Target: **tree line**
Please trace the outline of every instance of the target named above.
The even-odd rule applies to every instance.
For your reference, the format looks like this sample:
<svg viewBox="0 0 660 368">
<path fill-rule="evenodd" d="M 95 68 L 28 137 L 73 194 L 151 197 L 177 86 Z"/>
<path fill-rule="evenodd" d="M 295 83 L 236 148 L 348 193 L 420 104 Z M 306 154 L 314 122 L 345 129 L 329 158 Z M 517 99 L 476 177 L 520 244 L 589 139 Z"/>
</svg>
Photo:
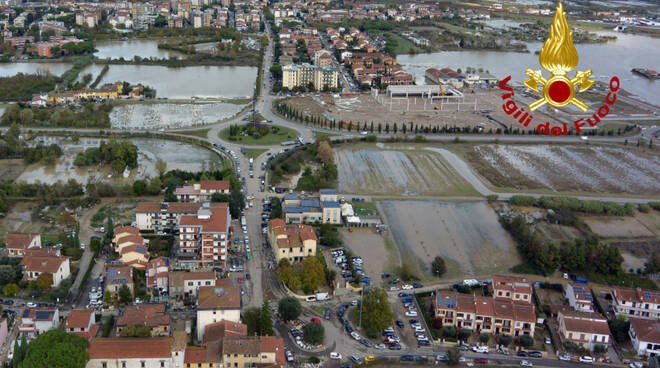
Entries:
<svg viewBox="0 0 660 368">
<path fill-rule="evenodd" d="M 20 104 L 13 105 L 6 110 L 0 121 L 0 125 L 8 125 L 17 124 L 22 126 L 57 127 L 92 128 L 110 128 L 110 119 L 109 114 L 113 107 L 112 103 L 103 103 L 83 102 L 81 108 L 63 106 L 59 107 L 30 107 Z"/>
<path fill-rule="evenodd" d="M 80 153 L 75 158 L 74 163 L 76 166 L 99 165 L 110 164 L 117 173 L 122 173 L 125 168 L 133 169 L 137 167 L 138 150 L 136 145 L 129 141 L 121 140 L 112 140 L 108 142 L 102 141 L 98 147 L 91 147 Z"/>
<path fill-rule="evenodd" d="M 530 196 L 516 195 L 510 198 L 511 205 L 530 206 L 534 206 L 557 211 L 566 210 L 591 214 L 599 214 L 615 216 L 629 216 L 634 214 L 635 209 L 641 208 L 642 211 L 647 211 L 650 205 L 644 204 L 636 205 L 629 203 L 623 204 L 612 202 L 607 202 L 595 200 L 582 200 L 571 197 L 545 196 L 538 198 Z"/>
<path fill-rule="evenodd" d="M 59 77 L 47 73 L 27 74 L 19 73 L 10 77 L 0 77 L 0 101 L 30 101 L 33 94 L 50 91 L 54 90 L 55 86 L 62 81 Z"/>
</svg>

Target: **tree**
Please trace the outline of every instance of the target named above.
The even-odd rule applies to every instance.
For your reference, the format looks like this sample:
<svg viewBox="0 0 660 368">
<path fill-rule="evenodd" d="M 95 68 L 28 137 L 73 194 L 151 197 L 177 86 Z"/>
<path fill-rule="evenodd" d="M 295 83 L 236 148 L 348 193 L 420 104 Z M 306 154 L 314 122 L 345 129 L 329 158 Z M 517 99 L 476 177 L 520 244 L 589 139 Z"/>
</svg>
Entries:
<svg viewBox="0 0 660 368">
<path fill-rule="evenodd" d="M 333 151 L 328 142 L 328 141 L 324 140 L 320 142 L 319 141 L 317 151 L 318 149 L 318 155 L 324 165 L 327 164 L 333 160 Z"/>
<path fill-rule="evenodd" d="M 147 185 L 145 181 L 143 180 L 136 180 L 133 184 L 133 191 L 136 196 L 141 196 L 145 193 Z"/>
<path fill-rule="evenodd" d="M 44 272 L 38 276 L 36 282 L 39 288 L 43 290 L 46 290 L 50 288 L 53 284 L 53 275 L 50 273 Z"/>
<path fill-rule="evenodd" d="M 329 247 L 336 247 L 342 244 L 341 238 L 335 227 L 331 224 L 328 223 L 320 225 L 319 230 L 319 244 Z"/>
<path fill-rule="evenodd" d="M 523 335 L 519 337 L 519 339 L 520 345 L 527 349 L 533 346 L 534 341 L 533 338 L 528 335 Z"/>
<path fill-rule="evenodd" d="M 19 289 L 18 285 L 14 283 L 10 283 L 10 284 L 5 285 L 3 289 L 3 294 L 8 297 L 12 297 L 16 295 L 20 289 Z"/>
<path fill-rule="evenodd" d="M 490 339 L 490 334 L 483 332 L 479 334 L 479 341 L 484 344 L 487 344 Z"/>
<path fill-rule="evenodd" d="M 322 324 L 314 322 L 310 322 L 305 325 L 302 330 L 303 334 L 303 340 L 308 343 L 314 345 L 318 345 L 323 343 L 324 339 L 324 328 Z"/>
<path fill-rule="evenodd" d="M 459 331 L 458 336 L 459 340 L 467 342 L 467 341 L 472 334 L 472 330 L 464 328 L 461 328 L 460 333 Z"/>
<path fill-rule="evenodd" d="M 290 290 L 296 291 L 300 289 L 302 285 L 300 278 L 295 271 L 288 260 L 285 258 L 279 261 L 277 275 L 278 281 L 284 283 Z"/>
<path fill-rule="evenodd" d="M 317 257 L 307 257 L 303 259 L 302 268 L 302 273 L 301 278 L 303 290 L 307 293 L 310 293 L 314 291 L 320 286 L 326 284 L 325 271 L 323 266 Z"/>
<path fill-rule="evenodd" d="M 281 200 L 276 197 L 271 200 L 271 219 L 279 218 L 283 218 L 283 213 L 282 209 Z"/>
<path fill-rule="evenodd" d="M 395 317 L 395 316 L 391 310 L 386 292 L 380 288 L 374 288 L 364 293 L 363 297 L 362 316 L 362 323 L 365 328 L 373 327 L 380 331 L 391 325 Z"/>
<path fill-rule="evenodd" d="M 446 325 L 448 326 L 444 326 L 441 331 L 441 336 L 444 338 L 452 338 L 456 337 L 457 331 L 456 332 L 456 327 L 452 325 Z"/>
<path fill-rule="evenodd" d="M 609 327 L 615 340 L 618 344 L 622 344 L 626 342 L 629 338 L 628 332 L 630 323 L 625 316 L 621 315 L 613 319 L 608 321 Z"/>
<path fill-rule="evenodd" d="M 130 304 L 132 301 L 132 295 L 131 291 L 128 286 L 124 284 L 120 288 L 118 293 L 119 295 L 119 302 L 122 304 Z"/>
<path fill-rule="evenodd" d="M 265 336 L 270 336 L 274 335 L 273 320 L 272 312 L 268 303 L 265 299 L 261 308 L 259 324 L 260 335 Z"/>
<path fill-rule="evenodd" d="M 211 198 L 211 202 L 219 202 L 226 203 L 230 202 L 230 197 L 228 194 L 224 194 L 219 192 L 214 192 L 216 193 L 213 193 Z"/>
<path fill-rule="evenodd" d="M 460 359 L 460 353 L 458 349 L 459 348 L 454 347 L 452 348 L 451 348 L 447 351 L 448 361 L 446 362 L 449 366 L 453 366 L 458 364 Z"/>
<path fill-rule="evenodd" d="M 154 23 L 154 27 L 159 28 L 166 27 L 168 24 L 167 19 L 161 14 L 159 14 L 155 19 Z"/>
<path fill-rule="evenodd" d="M 503 346 L 507 346 L 511 344 L 512 340 L 512 338 L 510 335 L 504 334 L 500 334 L 498 338 L 498 343 Z"/>
<path fill-rule="evenodd" d="M 129 337 L 146 338 L 151 337 L 151 332 L 150 328 L 145 325 L 137 324 L 135 325 L 127 326 L 122 329 L 120 333 L 120 337 Z"/>
<path fill-rule="evenodd" d="M 110 304 L 112 301 L 112 297 L 109 291 L 105 291 L 104 294 L 104 303 L 106 304 Z"/>
<path fill-rule="evenodd" d="M 167 163 L 163 160 L 160 158 L 156 161 L 155 166 L 155 168 L 161 178 L 163 176 L 167 169 Z"/>
<path fill-rule="evenodd" d="M 434 275 L 438 276 L 436 277 L 441 277 L 445 272 L 446 274 L 446 267 L 445 262 L 443 258 L 439 256 L 436 256 L 432 262 L 431 267 Z"/>
<path fill-rule="evenodd" d="M 260 308 L 255 307 L 251 307 L 244 310 L 243 316 L 243 321 L 247 326 L 247 333 L 252 336 L 259 333 L 259 328 L 260 316 L 261 312 Z"/>
<path fill-rule="evenodd" d="M 302 307 L 298 299 L 294 297 L 290 296 L 284 298 L 279 301 L 278 306 L 278 311 L 281 317 L 285 321 L 289 321 L 294 320 L 298 318 L 302 312 Z"/>
<path fill-rule="evenodd" d="M 39 368 L 43 367 L 68 368 L 84 368 L 89 360 L 89 355 L 86 350 L 89 346 L 89 340 L 60 330 L 52 329 L 40 335 L 27 346 L 27 350 L 20 368 Z"/>
</svg>

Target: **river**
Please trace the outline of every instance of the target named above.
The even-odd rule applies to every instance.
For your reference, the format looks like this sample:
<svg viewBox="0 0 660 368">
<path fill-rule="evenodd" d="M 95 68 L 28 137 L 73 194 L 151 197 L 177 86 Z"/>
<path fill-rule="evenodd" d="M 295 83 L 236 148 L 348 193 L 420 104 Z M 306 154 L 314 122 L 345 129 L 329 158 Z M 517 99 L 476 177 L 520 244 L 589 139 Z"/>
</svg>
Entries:
<svg viewBox="0 0 660 368">
<path fill-rule="evenodd" d="M 60 75 L 71 68 L 73 64 L 61 62 L 50 62 L 46 63 L 32 62 L 16 62 L 12 63 L 0 63 L 0 77 L 6 77 L 13 76 L 19 73 L 30 74 L 34 74 L 40 72 L 48 72 L 54 75 Z"/>
<path fill-rule="evenodd" d="M 142 58 L 167 58 L 174 57 L 178 58 L 181 54 L 177 52 L 168 50 L 162 50 L 158 49 L 158 40 L 102 40 L 96 42 L 96 48 L 98 51 L 94 53 L 94 56 L 103 59 L 107 58 L 116 59 L 122 58 L 127 59 L 132 59 L 136 56 L 140 56 Z"/>
<path fill-rule="evenodd" d="M 599 32 L 599 34 L 615 35 L 619 38 L 615 41 L 603 44 L 580 44 L 576 45 L 580 59 L 577 70 L 591 69 L 595 78 L 606 83 L 613 76 L 618 76 L 621 81 L 622 88 L 648 102 L 657 104 L 660 99 L 660 83 L 649 80 L 632 73 L 631 69 L 636 67 L 647 68 L 657 70 L 657 62 L 660 58 L 660 39 L 649 37 L 610 32 Z M 426 69 L 432 67 L 439 68 L 448 67 L 456 69 L 469 67 L 482 68 L 489 71 L 498 78 L 504 78 L 511 74 L 513 82 L 520 82 L 528 79 L 524 73 L 526 69 L 541 69 L 538 58 L 534 51 L 540 50 L 542 43 L 538 42 L 526 43 L 531 53 L 504 52 L 490 51 L 447 51 L 427 54 L 407 55 L 397 55 L 397 60 L 409 72 L 415 76 L 418 84 L 424 84 L 424 74 Z"/>
</svg>

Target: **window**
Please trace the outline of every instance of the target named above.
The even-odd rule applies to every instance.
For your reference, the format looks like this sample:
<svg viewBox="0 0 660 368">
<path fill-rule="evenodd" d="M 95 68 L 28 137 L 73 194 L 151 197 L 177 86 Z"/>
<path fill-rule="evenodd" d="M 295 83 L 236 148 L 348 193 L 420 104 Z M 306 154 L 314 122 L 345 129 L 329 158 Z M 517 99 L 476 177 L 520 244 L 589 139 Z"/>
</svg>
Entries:
<svg viewBox="0 0 660 368">
<path fill-rule="evenodd" d="M 207 281 L 206 280 L 205 285 L 211 285 L 211 281 Z"/>
<path fill-rule="evenodd" d="M 145 361 L 141 361 L 140 364 L 141 368 L 145 368 L 146 366 L 146 365 Z"/>
<path fill-rule="evenodd" d="M 122 361 L 121 364 L 122 368 L 126 368 L 126 361 Z"/>
<path fill-rule="evenodd" d="M 165 361 L 161 360 L 160 363 L 160 367 L 163 368 L 165 367 Z"/>
<path fill-rule="evenodd" d="M 101 364 L 102 368 L 107 368 L 107 362 L 101 362 Z"/>
</svg>

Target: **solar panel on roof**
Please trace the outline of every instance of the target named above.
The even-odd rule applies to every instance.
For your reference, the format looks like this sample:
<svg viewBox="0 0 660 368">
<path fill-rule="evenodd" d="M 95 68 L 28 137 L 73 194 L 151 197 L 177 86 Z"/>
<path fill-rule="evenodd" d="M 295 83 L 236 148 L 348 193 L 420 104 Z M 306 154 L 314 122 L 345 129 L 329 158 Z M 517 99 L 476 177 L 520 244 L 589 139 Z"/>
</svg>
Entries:
<svg viewBox="0 0 660 368">
<path fill-rule="evenodd" d="M 650 292 L 645 291 L 644 293 L 644 297 L 647 298 L 651 298 L 651 296 Z"/>
<path fill-rule="evenodd" d="M 36 314 L 36 318 L 39 319 L 49 319 L 50 317 L 53 312 L 49 311 L 37 311 Z"/>
<path fill-rule="evenodd" d="M 29 309 L 25 309 L 22 316 L 23 318 L 27 318 L 29 315 L 30 314 L 30 310 Z"/>
</svg>

